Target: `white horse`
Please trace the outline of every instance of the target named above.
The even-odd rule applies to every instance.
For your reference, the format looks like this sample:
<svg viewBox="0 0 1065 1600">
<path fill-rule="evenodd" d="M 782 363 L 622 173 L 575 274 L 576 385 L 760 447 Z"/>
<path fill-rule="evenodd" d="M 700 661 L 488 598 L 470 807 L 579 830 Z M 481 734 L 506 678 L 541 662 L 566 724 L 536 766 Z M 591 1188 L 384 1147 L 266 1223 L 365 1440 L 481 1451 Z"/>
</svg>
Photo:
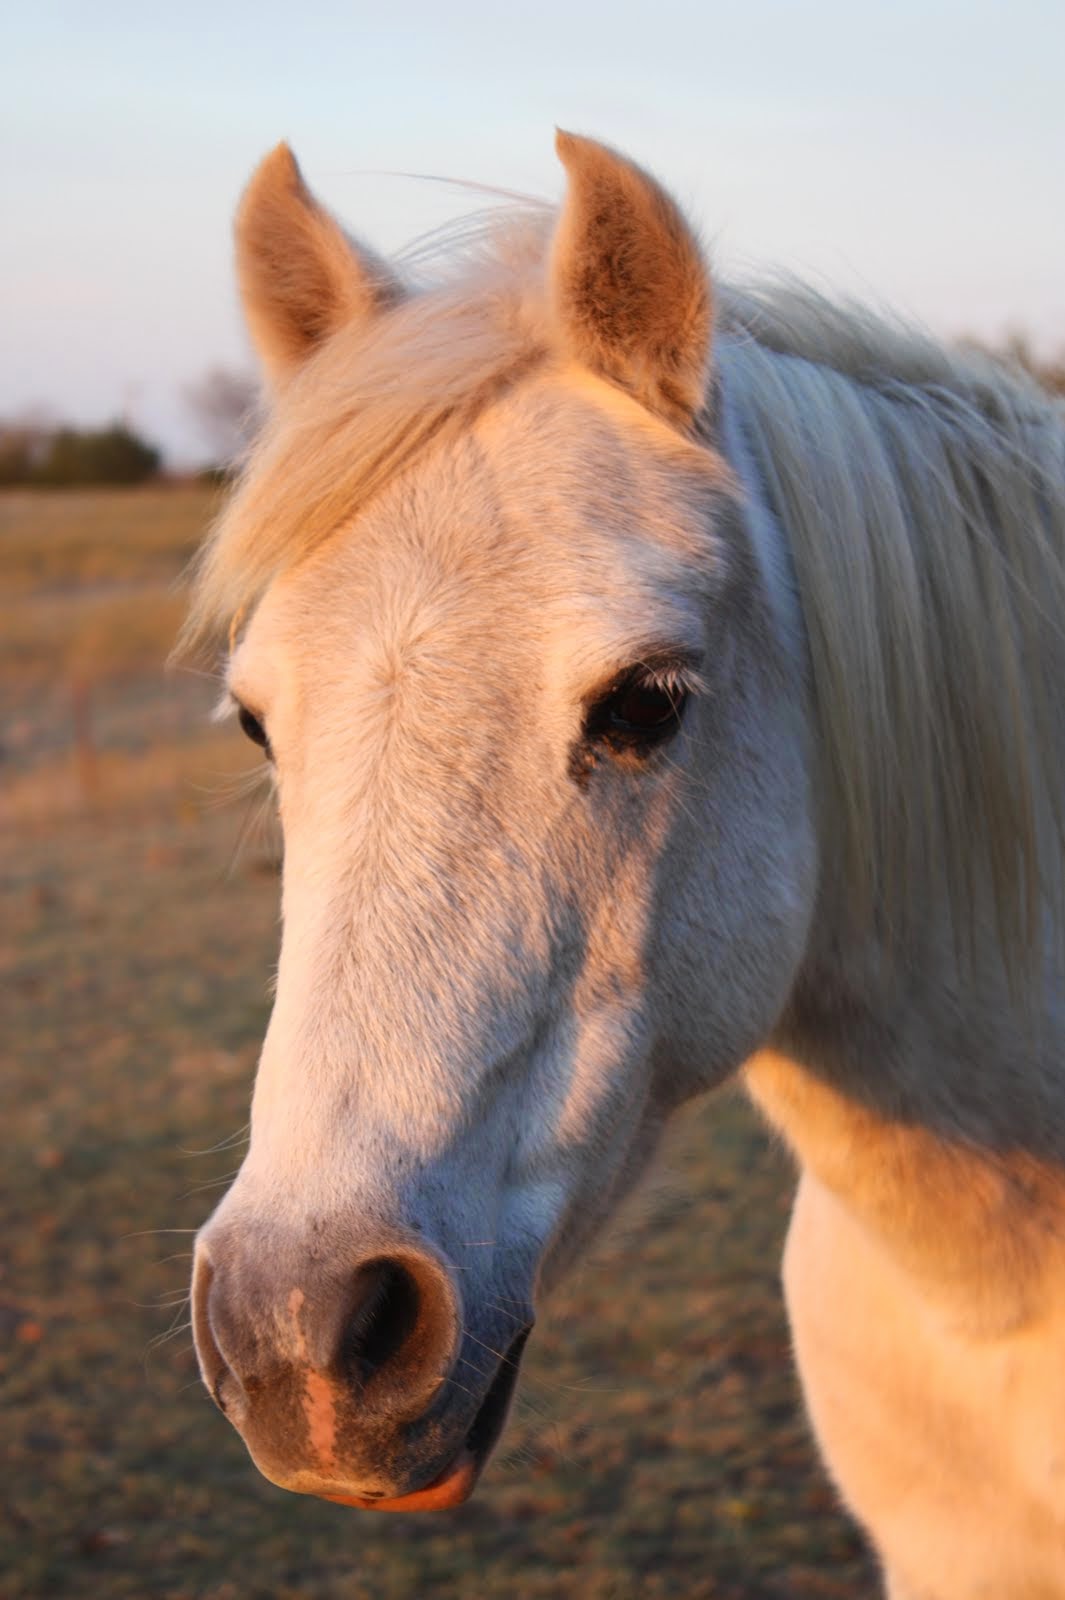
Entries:
<svg viewBox="0 0 1065 1600">
<path fill-rule="evenodd" d="M 311 196 L 285 146 L 266 158 L 245 195 L 236 229 L 243 302 L 272 394 L 272 416 L 197 570 L 189 638 L 229 635 L 228 696 L 272 763 L 285 841 L 282 950 L 242 1171 L 197 1241 L 193 1321 L 204 1380 L 266 1474 L 284 1486 L 362 1506 L 447 1507 L 465 1499 L 501 1431 L 533 1309 L 630 1187 L 676 1106 L 738 1071 L 802 1165 L 783 1274 L 806 1402 L 831 1475 L 878 1547 L 892 1600 L 1065 1597 L 1065 1067 L 1061 901 L 1065 732 L 1065 428 L 1060 410 L 1023 378 L 795 289 L 747 298 L 715 288 L 679 209 L 643 171 L 593 141 L 558 137 L 569 186 L 559 217 L 536 211 L 487 231 L 434 286 L 416 289 L 347 236 Z"/>
</svg>

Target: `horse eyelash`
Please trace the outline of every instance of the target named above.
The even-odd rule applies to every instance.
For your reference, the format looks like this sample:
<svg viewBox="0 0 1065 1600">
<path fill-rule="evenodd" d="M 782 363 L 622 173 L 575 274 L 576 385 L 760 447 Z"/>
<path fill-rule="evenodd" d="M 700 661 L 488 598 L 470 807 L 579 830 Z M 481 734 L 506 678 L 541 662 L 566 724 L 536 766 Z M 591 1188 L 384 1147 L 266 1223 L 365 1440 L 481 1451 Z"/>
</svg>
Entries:
<svg viewBox="0 0 1065 1600">
<path fill-rule="evenodd" d="M 632 678 L 637 676 L 644 685 L 678 697 L 705 692 L 707 685 L 699 670 L 702 657 L 693 653 L 662 650 L 648 653 L 618 672 L 610 682 L 595 690 L 584 702 L 590 706 L 604 699 Z"/>
<path fill-rule="evenodd" d="M 677 661 L 657 664 L 640 661 L 635 664 L 635 669 L 640 675 L 643 682 L 649 687 L 660 689 L 669 694 L 682 695 L 704 692 L 706 684 L 698 672 L 691 664 Z"/>
<path fill-rule="evenodd" d="M 213 723 L 221 724 L 229 720 L 236 715 L 239 709 L 239 703 L 227 684 L 223 689 L 210 714 L 210 719 Z"/>
</svg>

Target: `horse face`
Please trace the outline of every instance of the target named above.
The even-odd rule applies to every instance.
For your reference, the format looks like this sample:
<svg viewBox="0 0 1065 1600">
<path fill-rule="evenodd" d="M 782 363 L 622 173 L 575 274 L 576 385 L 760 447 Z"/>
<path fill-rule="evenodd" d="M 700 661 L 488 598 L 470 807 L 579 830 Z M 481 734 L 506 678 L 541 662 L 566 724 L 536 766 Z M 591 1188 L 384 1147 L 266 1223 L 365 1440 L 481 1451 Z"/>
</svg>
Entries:
<svg viewBox="0 0 1065 1600">
<path fill-rule="evenodd" d="M 587 348 L 555 354 L 481 410 L 470 427 L 422 452 L 337 533 L 272 580 L 229 663 L 229 690 L 248 730 L 270 747 L 284 837 L 283 932 L 276 998 L 255 1085 L 249 1150 L 239 1176 L 197 1242 L 193 1325 L 205 1381 L 267 1475 L 288 1487 L 366 1505 L 405 1508 L 452 1505 L 466 1496 L 500 1432 L 535 1305 L 633 1181 L 672 1107 L 738 1065 L 771 1028 L 792 981 L 810 910 L 812 857 L 798 707 L 729 469 L 675 427 L 684 389 L 674 360 L 666 383 L 603 381 Z"/>
<path fill-rule="evenodd" d="M 802 775 L 755 569 L 746 557 L 728 471 L 600 383 L 563 374 L 528 385 L 481 420 L 468 439 L 419 463 L 346 531 L 272 586 L 230 662 L 229 692 L 269 740 L 285 842 L 284 929 L 274 1009 L 258 1071 L 248 1158 L 198 1246 L 196 1332 L 207 1381 L 269 1475 L 290 1486 L 363 1498 L 401 1498 L 460 1462 L 440 1494 L 462 1491 L 495 1439 L 536 1296 L 574 1256 L 642 1164 L 669 1109 L 740 1062 L 772 1024 L 794 966 L 805 918 Z"/>
</svg>

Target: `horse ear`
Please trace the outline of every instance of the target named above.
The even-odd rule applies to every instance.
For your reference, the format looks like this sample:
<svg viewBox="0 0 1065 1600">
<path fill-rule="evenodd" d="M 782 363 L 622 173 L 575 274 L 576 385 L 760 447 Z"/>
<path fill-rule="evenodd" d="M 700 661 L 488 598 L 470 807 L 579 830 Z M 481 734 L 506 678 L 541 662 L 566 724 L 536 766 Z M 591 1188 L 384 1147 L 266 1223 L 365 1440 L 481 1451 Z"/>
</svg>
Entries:
<svg viewBox="0 0 1065 1600">
<path fill-rule="evenodd" d="M 557 324 L 572 352 L 589 367 L 628 390 L 652 410 L 685 428 L 703 405 L 710 360 L 712 305 L 709 277 L 697 240 L 675 203 L 649 175 L 605 145 L 558 130 L 555 147 L 568 175 L 567 191 L 553 245 L 550 267 L 550 291 Z"/>
<path fill-rule="evenodd" d="M 240 204 L 235 223 L 237 272 L 246 321 L 269 382 L 275 389 L 303 365 L 319 344 L 345 324 L 371 317 L 399 298 L 400 287 L 380 261 L 348 238 L 334 218 L 319 205 L 307 187 L 291 150 L 282 142 L 265 158 L 253 175 Z"/>
</svg>

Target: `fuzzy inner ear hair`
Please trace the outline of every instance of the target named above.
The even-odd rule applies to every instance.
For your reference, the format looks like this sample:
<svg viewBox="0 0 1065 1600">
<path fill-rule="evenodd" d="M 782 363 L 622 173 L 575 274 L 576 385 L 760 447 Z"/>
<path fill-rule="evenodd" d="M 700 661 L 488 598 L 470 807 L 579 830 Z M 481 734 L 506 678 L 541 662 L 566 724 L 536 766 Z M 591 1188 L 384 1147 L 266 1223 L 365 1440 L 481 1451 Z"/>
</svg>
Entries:
<svg viewBox="0 0 1065 1600">
<path fill-rule="evenodd" d="M 650 409 L 686 429 L 702 406 L 709 376 L 712 316 L 712 299 L 708 272 L 695 236 L 672 198 L 644 171 L 603 144 L 559 130 L 555 146 L 568 175 L 567 190 L 551 251 L 549 292 L 557 328 L 573 354 L 594 371 L 625 388 Z"/>
<path fill-rule="evenodd" d="M 398 281 L 374 254 L 351 240 L 308 190 L 291 149 L 282 142 L 262 162 L 251 178 L 240 205 L 235 224 L 237 270 L 245 317 L 268 382 L 275 389 L 304 364 L 319 344 L 344 325 L 374 316 L 402 295 Z"/>
</svg>

